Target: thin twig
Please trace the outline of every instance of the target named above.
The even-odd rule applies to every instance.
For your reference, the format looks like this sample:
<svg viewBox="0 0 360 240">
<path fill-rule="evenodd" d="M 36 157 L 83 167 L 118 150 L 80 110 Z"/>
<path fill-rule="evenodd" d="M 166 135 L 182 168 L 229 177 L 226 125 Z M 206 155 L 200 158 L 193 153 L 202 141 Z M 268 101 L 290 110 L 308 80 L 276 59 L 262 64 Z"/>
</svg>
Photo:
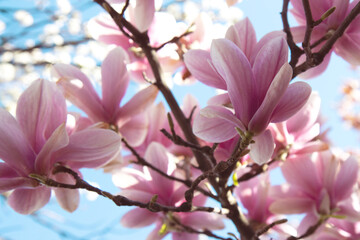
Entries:
<svg viewBox="0 0 360 240">
<path fill-rule="evenodd" d="M 290 28 L 290 26 L 288 20 L 288 9 L 289 1 L 291 0 L 284 0 L 283 2 L 283 6 L 282 10 L 281 15 L 283 26 L 283 30 L 286 34 L 288 46 L 289 46 L 291 54 L 291 59 L 289 63 L 292 67 L 294 69 L 297 64 L 300 57 L 304 52 L 303 50 L 298 47 L 294 41 Z"/>
</svg>

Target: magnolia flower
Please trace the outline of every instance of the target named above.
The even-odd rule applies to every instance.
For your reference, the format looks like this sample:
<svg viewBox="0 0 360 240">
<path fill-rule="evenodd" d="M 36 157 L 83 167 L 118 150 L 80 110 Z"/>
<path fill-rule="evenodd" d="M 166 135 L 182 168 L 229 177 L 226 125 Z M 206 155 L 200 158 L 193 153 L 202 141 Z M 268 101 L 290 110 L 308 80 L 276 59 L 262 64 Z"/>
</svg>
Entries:
<svg viewBox="0 0 360 240">
<path fill-rule="evenodd" d="M 124 137 L 131 145 L 136 146 L 142 143 L 146 135 L 146 131 L 148 123 L 147 118 L 144 117 L 143 112 L 155 99 L 158 91 L 155 86 L 150 86 L 140 91 L 136 94 L 124 105 L 120 107 L 119 105 L 126 92 L 129 83 L 129 79 L 125 63 L 126 59 L 126 53 L 120 48 L 114 48 L 108 55 L 103 62 L 101 69 L 102 77 L 102 98 L 99 97 L 88 78 L 78 69 L 70 65 L 62 64 L 58 64 L 54 65 L 53 70 L 54 75 L 60 78 L 57 83 L 61 87 L 68 100 L 85 112 L 93 123 L 104 122 L 114 126 Z"/>
<path fill-rule="evenodd" d="M 280 122 L 285 120 L 290 117 L 300 109 L 306 102 L 311 92 L 311 88 L 308 84 L 301 82 L 297 82 L 289 85 L 292 75 L 292 69 L 288 63 L 282 63 L 282 55 L 288 52 L 283 50 L 288 48 L 286 42 L 282 37 L 278 37 L 271 40 L 261 48 L 255 59 L 252 67 L 244 53 L 232 42 L 226 39 L 222 39 L 214 40 L 211 47 L 210 57 L 207 62 L 208 68 L 212 67 L 216 73 L 217 78 L 221 77 L 226 84 L 226 87 L 234 112 L 222 106 L 208 106 L 200 111 L 200 113 L 195 120 L 193 128 L 195 135 L 204 140 L 210 142 L 223 142 L 232 138 L 237 135 L 236 127 L 255 136 L 255 143 L 250 145 L 250 156 L 256 163 L 261 164 L 267 161 L 273 153 L 274 145 L 273 139 L 270 130 L 265 130 L 270 122 Z"/>
<path fill-rule="evenodd" d="M 333 7 L 337 7 L 334 12 L 313 29 L 310 43 L 313 44 L 322 39 L 327 39 L 332 36 L 332 35 L 344 20 L 346 17 L 358 2 L 357 1 L 341 0 L 317 1 L 313 0 L 309 2 L 312 15 L 314 20 L 319 20 L 325 12 Z M 360 16 L 357 16 L 351 23 L 340 38 L 336 41 L 330 53 L 326 55 L 322 63 L 318 66 L 307 71 L 300 76 L 306 78 L 314 77 L 324 72 L 328 65 L 331 56 L 331 52 L 334 51 L 339 56 L 353 65 L 360 65 L 360 41 L 359 37 L 360 31 Z M 306 28 L 306 18 L 303 5 L 301 0 L 290 0 L 294 8 L 290 10 L 300 25 L 291 29 L 295 42 L 302 42 L 304 39 Z M 313 51 L 319 50 L 326 41 L 322 41 L 319 45 L 314 48 Z M 304 55 L 300 60 L 301 64 L 305 59 Z"/>
<path fill-rule="evenodd" d="M 242 204 L 248 211 L 246 215 L 251 222 L 254 227 L 258 227 L 262 224 L 270 223 L 271 218 L 275 215 L 270 212 L 268 208 L 273 200 L 268 196 L 270 185 L 270 180 L 268 174 L 264 174 L 241 183 L 236 187 L 234 191 L 236 195 L 240 200 Z M 237 176 L 241 176 L 249 170 L 240 168 L 237 172 Z"/>
<path fill-rule="evenodd" d="M 129 67 L 133 80 L 144 84 L 144 79 L 143 72 L 150 79 L 154 78 L 151 68 L 147 59 L 139 46 L 121 32 L 118 27 L 108 14 L 101 14 L 91 20 L 90 19 L 88 26 L 90 33 L 94 39 L 107 44 L 114 44 L 123 48 L 128 54 L 130 62 Z M 154 47 L 158 47 L 162 44 L 168 41 L 177 35 L 177 24 L 175 18 L 168 13 L 156 12 L 152 21 L 147 22 L 151 24 L 147 32 L 149 39 L 150 45 Z M 174 70 L 179 66 L 178 62 L 179 58 L 176 52 L 177 46 L 174 44 L 168 44 L 157 52 L 160 63 L 165 67 L 164 71 L 173 73 Z M 130 18 L 130 22 L 136 21 L 131 19 Z"/>
<path fill-rule="evenodd" d="M 66 107 L 65 100 L 61 92 L 54 84 L 44 80 L 37 80 L 20 96 L 17 107 L 16 119 L 5 110 L 0 109 L 0 158 L 5 162 L 0 162 L 0 192 L 13 190 L 8 199 L 9 205 L 16 211 L 22 214 L 30 214 L 44 206 L 50 200 L 51 189 L 42 185 L 30 176 L 35 175 L 49 177 L 63 183 L 74 184 L 74 178 L 68 174 L 62 173 L 53 175 L 52 170 L 56 164 L 66 165 L 76 171 L 80 168 L 87 167 L 97 167 L 103 165 L 119 152 L 120 146 L 120 139 L 118 135 L 111 131 L 100 129 L 90 129 L 77 132 L 69 136 L 65 128 L 66 116 Z M 78 190 L 55 188 L 54 192 L 59 203 L 64 209 L 71 212 L 76 209 L 79 201 L 79 195 Z"/>
<path fill-rule="evenodd" d="M 300 235 L 306 231 L 309 226 L 313 226 L 321 216 L 329 216 L 333 215 L 344 216 L 352 216 L 354 211 L 349 211 L 349 207 L 343 204 L 350 196 L 356 183 L 359 169 L 356 159 L 351 157 L 344 161 L 333 156 L 331 152 L 327 151 L 317 152 L 312 154 L 298 155 L 288 158 L 281 168 L 283 174 L 289 185 L 275 186 L 271 191 L 271 195 L 275 200 L 270 207 L 270 211 L 280 214 L 292 214 L 307 213 L 300 225 Z"/>
<path fill-rule="evenodd" d="M 161 175 L 157 172 L 144 166 L 143 169 L 126 168 L 120 169 L 113 177 L 114 184 L 122 189 L 120 194 L 130 199 L 146 203 L 152 199 L 157 194 L 157 202 L 167 206 L 179 206 L 185 201 L 184 196 L 186 188 L 183 184 L 174 181 Z M 221 217 L 216 214 L 199 212 L 189 213 L 158 213 L 152 212 L 146 209 L 137 208 L 130 211 L 124 215 L 121 221 L 122 225 L 129 228 L 138 228 L 147 226 L 156 223 L 156 227 L 150 234 L 147 239 L 151 240 L 164 238 L 167 233 L 173 233 L 173 239 L 198 239 L 198 235 L 187 233 L 181 230 L 174 222 L 173 218 L 175 218 L 183 224 L 188 225 L 195 229 L 205 229 L 212 230 L 224 228 Z M 176 174 L 176 169 L 174 157 L 167 153 L 165 148 L 159 143 L 153 142 L 148 147 L 145 153 L 144 158 L 152 165 L 168 175 L 173 176 Z M 194 198 L 193 203 L 198 206 L 205 203 L 206 198 L 202 196 Z M 166 225 L 166 231 L 160 231 L 161 225 Z"/>
<path fill-rule="evenodd" d="M 255 231 L 263 229 L 263 227 L 268 225 L 279 219 L 280 217 L 269 211 L 269 207 L 274 200 L 269 194 L 271 187 L 269 173 L 265 173 L 244 182 L 239 183 L 239 184 L 234 190 L 235 196 L 237 196 L 243 206 L 247 211 L 245 214 L 250 223 L 250 224 Z M 276 231 L 277 237 L 276 239 L 284 239 L 279 236 L 287 236 L 295 231 L 290 225 L 286 224 L 280 224 L 282 225 L 275 226 L 271 229 Z M 245 168 L 239 168 L 234 176 L 241 176 L 249 171 Z M 271 232 L 270 235 L 274 236 L 274 232 Z"/>
</svg>

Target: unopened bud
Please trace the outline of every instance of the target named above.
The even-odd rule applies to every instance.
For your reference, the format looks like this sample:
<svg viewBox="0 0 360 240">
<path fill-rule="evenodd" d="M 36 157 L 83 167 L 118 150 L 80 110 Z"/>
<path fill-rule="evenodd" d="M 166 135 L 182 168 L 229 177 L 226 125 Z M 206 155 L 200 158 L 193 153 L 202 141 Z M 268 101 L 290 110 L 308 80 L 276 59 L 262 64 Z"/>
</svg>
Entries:
<svg viewBox="0 0 360 240">
<path fill-rule="evenodd" d="M 335 5 L 334 7 L 333 7 L 328 10 L 322 15 L 320 19 L 323 21 L 324 20 L 332 14 L 336 9 Z"/>
</svg>

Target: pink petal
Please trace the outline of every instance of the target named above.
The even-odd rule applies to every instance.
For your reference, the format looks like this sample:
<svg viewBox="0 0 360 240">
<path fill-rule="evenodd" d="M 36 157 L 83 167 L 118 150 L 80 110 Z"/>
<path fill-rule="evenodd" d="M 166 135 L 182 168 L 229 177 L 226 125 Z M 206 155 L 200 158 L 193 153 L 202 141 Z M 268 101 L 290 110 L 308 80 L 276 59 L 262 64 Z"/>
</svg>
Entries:
<svg viewBox="0 0 360 240">
<path fill-rule="evenodd" d="M 166 111 L 164 106 L 162 102 L 161 102 L 156 105 L 153 105 L 153 107 L 148 109 L 149 128 L 148 132 L 147 137 L 150 137 L 154 139 L 162 138 L 163 134 L 159 131 L 165 124 L 167 120 L 166 115 Z M 153 116 L 158 116 L 155 118 L 151 117 Z"/>
<path fill-rule="evenodd" d="M 181 106 L 183 113 L 184 111 L 185 116 L 189 117 L 194 108 L 195 108 L 193 115 L 194 113 L 194 115 L 198 113 L 200 111 L 199 106 L 200 105 L 196 98 L 193 95 L 187 94 L 184 97 L 183 101 L 183 105 Z"/>
<path fill-rule="evenodd" d="M 335 53 L 351 64 L 354 65 L 360 65 L 360 45 L 359 34 L 349 34 L 345 33 L 341 38 L 339 38 L 335 45 Z"/>
<path fill-rule="evenodd" d="M 279 102 L 275 109 L 271 118 L 271 122 L 278 122 L 285 121 L 299 111 L 306 103 L 310 95 L 312 90 L 309 84 L 302 82 L 296 82 L 289 85 Z"/>
<path fill-rule="evenodd" d="M 309 198 L 304 198 L 288 197 L 290 198 L 278 199 L 270 205 L 269 210 L 274 213 L 281 214 L 298 214 L 302 213 L 307 212 L 312 208 L 315 203 Z"/>
<path fill-rule="evenodd" d="M 253 139 L 256 143 L 251 144 L 249 148 L 250 148 L 250 156 L 253 161 L 259 165 L 261 165 L 269 161 L 274 151 L 274 147 L 275 147 L 273 138 L 270 130 L 267 130 L 261 134 L 254 137 Z"/>
<path fill-rule="evenodd" d="M 30 87 L 25 90 L 18 101 L 16 117 L 23 130 L 36 153 L 38 153 L 46 141 L 59 125 L 66 121 L 67 113 L 65 99 L 60 91 L 54 83 L 40 79 L 32 83 Z"/>
<path fill-rule="evenodd" d="M 245 129 L 242 123 L 235 117 L 231 111 L 219 106 L 208 106 L 200 111 L 200 114 L 197 115 L 194 120 L 193 129 L 194 134 L 200 138 L 210 142 L 223 142 L 232 138 L 237 134 L 235 127 L 238 127 L 245 131 Z"/>
<path fill-rule="evenodd" d="M 120 146 L 121 140 L 119 135 L 114 132 L 110 130 L 98 129 L 88 129 L 77 132 L 70 136 L 70 141 L 67 146 L 56 153 L 57 158 L 56 161 L 59 162 L 63 162 L 75 168 L 85 167 L 90 168 L 98 167 L 104 164 L 110 160 L 118 154 L 120 150 Z"/>
<path fill-rule="evenodd" d="M 253 66 L 253 70 L 255 78 L 256 89 L 257 93 L 257 97 L 260 103 L 262 102 L 266 94 L 268 89 L 274 78 L 279 71 L 282 66 L 288 61 L 288 46 L 286 40 L 282 37 L 278 37 L 271 40 L 264 45 L 259 52 L 256 57 Z"/>
<path fill-rule="evenodd" d="M 229 96 L 234 107 L 236 116 L 246 125 L 249 122 L 254 110 L 253 104 L 256 104 L 254 97 L 254 86 L 253 88 L 254 78 L 250 64 L 246 57 L 236 45 L 227 39 L 216 39 L 218 40 L 213 40 L 211 48 L 211 58 L 216 69 L 226 82 Z"/>
<path fill-rule="evenodd" d="M 198 234 L 194 234 L 185 232 L 173 232 L 172 235 L 172 240 L 185 240 L 183 239 L 190 240 L 199 240 L 199 236 Z"/>
<path fill-rule="evenodd" d="M 69 142 L 69 138 L 65 127 L 65 124 L 61 124 L 53 133 L 43 147 L 36 158 L 35 163 L 35 168 L 37 173 L 42 174 L 48 174 L 51 169 L 52 168 L 54 163 L 55 163 L 53 157 L 52 159 L 52 154 L 58 150 L 67 146 Z"/>
<path fill-rule="evenodd" d="M 55 188 L 54 189 L 55 195 L 58 202 L 62 208 L 69 212 L 72 212 L 76 210 L 79 204 L 80 198 L 79 191 L 80 190 L 76 189 Z M 75 184 L 75 180 L 74 179 L 70 174 L 63 173 L 59 173 L 54 176 L 54 178 L 57 182 L 69 184 Z"/>
<path fill-rule="evenodd" d="M 122 189 L 127 189 L 138 190 L 146 192 L 149 188 L 148 184 L 150 180 L 150 178 L 146 176 L 143 172 L 132 168 L 127 168 L 127 167 L 119 170 L 115 172 L 112 176 L 112 180 L 115 185 L 116 186 Z"/>
<path fill-rule="evenodd" d="M 121 48 L 119 47 L 112 50 L 107 56 L 104 60 L 101 67 L 102 81 L 102 102 L 105 109 L 109 115 L 115 117 L 115 113 L 119 107 L 120 102 L 124 95 L 127 89 L 129 81 L 129 77 L 126 66 L 127 56 L 126 52 Z"/>
<path fill-rule="evenodd" d="M 147 30 L 152 22 L 152 21 L 154 17 L 155 9 L 155 5 L 154 0 L 138 0 L 136 1 L 136 5 L 134 8 L 134 15 L 135 25 L 141 33 Z"/>
<path fill-rule="evenodd" d="M 53 74 L 59 78 L 57 85 L 61 87 L 67 99 L 86 113 L 94 122 L 103 121 L 107 122 L 109 117 L 105 113 L 100 99 L 92 85 L 90 81 L 80 70 L 73 66 L 64 64 L 55 64 L 53 68 Z"/>
<path fill-rule="evenodd" d="M 304 39 L 305 34 L 306 30 L 306 26 L 304 25 L 300 26 L 293 27 L 291 28 L 291 32 L 293 36 L 294 42 L 297 43 L 302 42 Z"/>
<path fill-rule="evenodd" d="M 103 42 L 107 44 L 114 44 L 118 46 L 120 46 L 126 49 L 130 48 L 132 44 L 130 42 L 128 38 L 122 34 L 118 27 L 112 19 L 108 14 L 99 14 L 99 15 L 89 21 L 87 27 L 88 25 L 89 32 L 92 37 L 97 40 L 101 42 Z"/>
<path fill-rule="evenodd" d="M 285 38 L 286 36 L 284 32 L 282 31 L 272 31 L 261 38 L 257 44 L 256 44 L 252 54 L 250 60 L 251 65 L 253 66 L 257 55 L 264 45 L 265 45 L 273 39 L 280 37 L 281 37 Z"/>
<path fill-rule="evenodd" d="M 129 119 L 128 120 L 127 122 L 123 124 L 119 124 L 119 132 L 126 140 L 132 147 L 136 147 L 142 144 L 146 137 L 148 128 L 148 121 L 149 121 L 145 113 L 143 114 L 139 114 Z"/>
<path fill-rule="evenodd" d="M 246 56 L 249 60 L 252 54 L 256 44 L 257 43 L 255 30 L 254 30 L 253 26 L 248 18 L 246 18 L 236 23 L 228 29 L 226 33 L 225 38 L 231 41 L 237 45 L 242 51 Z"/>
<path fill-rule="evenodd" d="M 286 124 L 288 131 L 293 133 L 301 131 L 301 130 L 306 129 L 315 123 L 318 118 L 319 112 L 320 110 L 321 100 L 318 93 L 314 92 L 312 92 L 307 102 L 297 113 L 287 120 Z"/>
<path fill-rule="evenodd" d="M 224 94 L 219 94 L 215 96 L 210 98 L 207 103 L 209 105 L 221 105 L 225 106 L 231 104 L 230 99 L 228 93 L 222 93 Z"/>
<path fill-rule="evenodd" d="M 324 58 L 323 62 L 319 65 L 313 68 L 308 69 L 307 71 L 300 74 L 299 77 L 303 79 L 309 79 L 315 77 L 316 77 L 325 71 L 330 61 L 332 51 L 330 51 Z M 301 58 L 300 56 L 300 63 L 304 62 L 305 58 L 304 54 Z"/>
<path fill-rule="evenodd" d="M 7 164 L 5 163 L 0 162 L 0 193 L 4 192 L 18 188 L 25 187 L 35 187 L 39 184 L 34 180 L 26 177 L 19 176 L 17 172 Z"/>
<path fill-rule="evenodd" d="M 336 180 L 334 184 L 334 201 L 337 201 L 345 199 L 352 193 L 353 189 L 354 186 L 357 180 L 359 167 L 356 159 L 352 157 L 348 158 L 345 162 L 344 161 L 339 172 L 337 175 Z"/>
<path fill-rule="evenodd" d="M 190 40 L 193 44 L 193 42 L 197 42 L 201 44 L 202 49 L 208 49 L 211 43 L 211 39 L 210 37 L 212 33 L 213 29 L 212 28 L 213 25 L 211 17 L 207 13 L 201 12 L 195 20 L 195 29 L 193 33 L 189 35 Z"/>
<path fill-rule="evenodd" d="M 299 148 L 298 149 L 296 145 L 292 148 L 295 154 L 306 154 L 314 152 L 329 150 L 329 145 L 319 140 L 317 140 L 315 141 L 309 142 L 305 144 L 299 146 Z"/>
<path fill-rule="evenodd" d="M 209 62 L 211 62 L 210 52 L 203 50 L 189 50 L 184 56 L 184 61 L 186 66 L 191 73 L 196 79 L 209 86 L 216 88 L 222 89 L 226 89 L 226 83 L 218 73 L 210 66 Z"/>
<path fill-rule="evenodd" d="M 316 213 L 312 212 L 311 212 L 307 211 L 309 212 L 302 220 L 298 228 L 298 236 L 300 236 L 305 233 L 308 229 L 316 224 L 319 218 L 320 217 L 314 214 Z M 327 236 L 326 240 L 330 240 Z"/>
<path fill-rule="evenodd" d="M 285 163 L 281 167 L 282 172 L 285 178 L 291 185 L 296 186 L 300 190 L 307 193 L 311 196 L 317 196 L 321 189 L 322 185 L 320 177 L 318 173 L 318 168 L 316 164 L 312 158 L 310 154 L 305 155 L 299 155 L 292 159 L 287 159 Z M 308 176 L 305 179 L 304 176 Z"/>
<path fill-rule="evenodd" d="M 303 129 L 305 130 L 307 130 L 297 137 L 295 138 L 295 142 L 304 143 L 312 141 L 315 137 L 319 136 L 320 132 L 320 123 L 319 125 L 318 123 L 307 129 Z"/>
<path fill-rule="evenodd" d="M 152 198 L 155 194 L 151 191 L 152 189 L 148 187 L 145 191 L 141 190 L 130 189 L 126 189 L 122 191 L 121 191 L 120 195 L 125 197 L 131 200 L 145 203 L 151 200 Z"/>
<path fill-rule="evenodd" d="M 260 222 L 265 222 L 269 215 L 268 207 L 269 203 L 269 188 L 270 184 L 269 179 L 269 174 L 265 174 L 258 177 L 253 178 L 245 182 L 242 182 L 236 189 L 236 195 L 238 195 L 244 207 L 248 210 L 247 214 L 251 220 L 254 220 Z M 241 171 L 240 174 L 244 174 L 247 170 L 245 171 Z"/>
<path fill-rule="evenodd" d="M 155 47 L 159 46 L 170 39 L 179 34 L 178 31 L 178 27 L 175 19 L 173 15 L 166 12 L 155 12 L 152 22 L 150 21 L 151 24 L 148 29 L 148 35 L 150 39 L 150 44 Z M 172 49 L 170 44 L 161 49 L 158 53 L 159 55 L 165 50 L 168 48 Z M 139 16 L 135 15 L 133 16 L 136 18 Z M 145 2 L 148 0 L 140 0 Z M 153 1 L 155 0 L 150 0 L 149 2 Z"/>
<path fill-rule="evenodd" d="M 159 234 L 160 228 L 161 230 L 162 222 L 158 221 L 156 221 L 156 226 L 147 236 L 146 240 L 160 240 L 164 238 L 169 232 L 165 232 L 164 234 Z"/>
<path fill-rule="evenodd" d="M 8 204 L 17 212 L 21 214 L 30 214 L 38 210 L 48 203 L 51 193 L 50 188 L 46 187 L 36 187 L 38 188 L 28 189 L 15 189 L 11 194 L 8 199 Z"/>
<path fill-rule="evenodd" d="M 145 153 L 144 158 L 151 164 L 155 167 L 159 169 L 163 172 L 171 175 L 176 167 L 174 162 L 168 159 L 167 153 L 165 148 L 160 144 L 156 142 L 152 142 L 148 147 Z M 165 177 L 161 175 L 157 172 L 151 169 L 148 169 L 152 179 L 151 185 L 155 192 L 160 195 L 166 198 L 170 198 L 173 192 L 174 186 L 174 182 Z"/>
<path fill-rule="evenodd" d="M 152 224 L 160 217 L 155 213 L 148 211 L 150 210 L 137 208 L 130 211 L 123 216 L 121 220 L 121 224 L 125 227 L 130 228 L 141 228 Z"/>
<path fill-rule="evenodd" d="M 153 103 L 156 98 L 158 91 L 157 87 L 153 85 L 151 85 L 142 90 L 137 93 L 123 106 L 122 106 L 117 114 L 117 119 L 124 118 L 128 118 L 143 112 Z"/>
<path fill-rule="evenodd" d="M 20 173 L 24 174 L 26 176 L 33 171 L 34 166 L 35 155 L 28 141 L 24 135 L 22 131 L 20 126 L 13 116 L 2 108 L 0 108 L 0 158 L 10 166 Z"/>
<path fill-rule="evenodd" d="M 259 133 L 265 130 L 269 123 L 270 123 L 272 114 L 277 105 L 285 93 L 288 87 L 288 85 L 292 77 L 292 70 L 291 66 L 286 62 L 281 68 L 275 77 L 270 86 L 263 101 L 251 120 L 248 127 L 249 131 L 255 133 Z"/>
<path fill-rule="evenodd" d="M 182 223 L 188 226 L 192 226 L 196 229 L 200 229 L 217 230 L 223 229 L 225 226 L 222 220 L 224 219 L 221 216 L 214 213 L 196 212 L 192 212 L 194 213 L 184 213 L 181 220 Z"/>
</svg>

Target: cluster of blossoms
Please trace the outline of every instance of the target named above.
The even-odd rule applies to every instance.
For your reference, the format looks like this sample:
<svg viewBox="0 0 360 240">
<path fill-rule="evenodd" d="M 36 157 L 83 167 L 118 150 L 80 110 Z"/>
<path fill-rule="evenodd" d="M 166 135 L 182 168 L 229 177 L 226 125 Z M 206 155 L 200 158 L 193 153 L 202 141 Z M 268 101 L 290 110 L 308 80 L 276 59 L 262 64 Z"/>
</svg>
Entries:
<svg viewBox="0 0 360 240">
<path fill-rule="evenodd" d="M 334 151 L 321 128 L 320 98 L 307 83 L 299 81 L 291 83 L 294 69 L 288 62 L 288 46 L 286 35 L 281 31 L 274 31 L 257 40 L 253 26 L 247 17 L 227 29 L 224 37 L 210 41 L 206 37 L 207 18 L 201 14 L 197 19 L 192 33 L 167 13 L 156 11 L 155 1 L 108 1 L 96 0 L 110 15 L 100 15 L 89 22 L 89 30 L 96 40 L 113 45 L 101 65 L 101 97 L 88 77 L 77 67 L 66 64 L 54 64 L 52 74 L 57 83 L 41 80 L 34 81 L 18 100 L 15 118 L 5 110 L 0 110 L 0 193 L 10 192 L 7 203 L 20 214 L 31 214 L 48 203 L 52 188 L 61 207 L 71 212 L 77 208 L 79 201 L 78 188 L 86 188 L 112 200 L 118 205 L 138 206 L 122 216 L 121 224 L 126 227 L 138 228 L 154 224 L 155 228 L 146 239 L 160 239 L 171 233 L 173 239 L 199 239 L 200 234 L 222 239 L 211 231 L 223 229 L 226 217 L 233 222 L 242 239 L 256 239 L 268 232 L 268 238 L 293 239 L 308 237 L 315 239 L 357 239 L 360 235 L 360 189 L 359 162 L 354 156 Z M 309 1 L 314 20 L 323 19 L 314 27 L 311 39 L 313 50 L 320 49 L 359 2 L 334 1 Z M 165 83 L 164 76 L 169 79 L 180 78 L 189 82 L 198 81 L 224 92 L 209 99 L 208 105 L 200 110 L 196 98 L 187 94 L 181 110 Z M 333 46 L 334 51 L 352 64 L 358 65 L 360 53 L 358 39 L 351 37 L 359 33 L 359 15 L 351 23 L 344 34 Z M 112 174 L 114 184 L 122 190 L 116 196 L 93 187 L 81 179 L 80 168 L 101 168 Z M 293 13 L 302 26 L 291 29 L 297 42 L 302 41 L 308 32 L 304 9 L 300 0 L 293 0 Z M 127 103 L 122 103 L 131 79 L 143 86 Z M 294 226 L 283 221 L 283 214 L 305 214 L 299 225 Z M 280 169 L 285 179 L 282 185 L 271 184 L 269 175 L 276 169 Z M 306 72 L 306 77 L 316 76 L 326 69 L 329 53 L 322 64 Z M 159 89 L 172 109 L 167 115 L 163 103 L 155 103 Z M 85 113 L 67 112 L 65 98 Z M 209 197 L 219 203 L 219 210 L 207 206 Z M 336 6 L 335 11 L 325 18 L 324 13 Z M 233 186 L 228 180 L 233 176 Z M 166 74 L 161 74 L 160 65 Z M 237 1 L 226 1 L 230 5 Z"/>
</svg>

